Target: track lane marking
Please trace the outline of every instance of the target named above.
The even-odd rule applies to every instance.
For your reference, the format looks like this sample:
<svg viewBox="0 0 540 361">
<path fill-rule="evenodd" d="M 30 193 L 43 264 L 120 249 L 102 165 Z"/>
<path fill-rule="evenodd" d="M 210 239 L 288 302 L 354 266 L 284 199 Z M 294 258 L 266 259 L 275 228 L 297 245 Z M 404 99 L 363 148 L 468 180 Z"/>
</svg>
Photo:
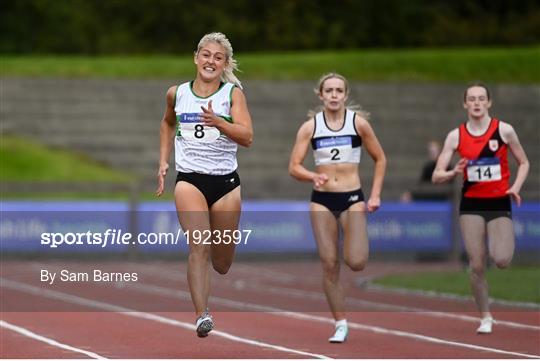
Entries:
<svg viewBox="0 0 540 361">
<path fill-rule="evenodd" d="M 479 323 L 482 318 L 449 312 L 433 311 L 428 309 L 415 307 L 402 306 L 380 302 L 376 302 L 363 300 L 347 297 L 346 302 L 353 305 L 371 307 L 380 310 L 391 310 L 401 312 L 418 312 L 424 315 L 439 318 L 455 319 L 473 323 Z M 307 291 L 291 288 L 276 286 L 262 286 L 254 282 L 238 279 L 231 283 L 233 286 L 240 285 L 245 288 L 260 292 L 270 293 L 287 296 L 295 298 L 307 298 L 326 302 L 326 298 L 324 294 L 319 292 Z M 184 272 L 181 276 L 170 275 L 162 270 L 158 271 L 151 266 L 146 265 L 142 268 L 146 270 L 145 271 L 169 280 L 176 281 L 186 281 L 186 276 Z M 510 321 L 500 320 L 496 320 L 498 326 L 506 326 L 511 328 L 540 331 L 540 326 L 533 325 Z M 463 302 L 463 299 L 458 300 Z"/>
<path fill-rule="evenodd" d="M 348 322 L 348 327 L 376 333 L 410 338 L 427 342 L 476 350 L 515 356 L 519 357 L 534 358 L 540 359 L 540 355 L 534 355 L 510 351 L 472 344 L 465 343 L 428 336 L 416 333 L 362 324 L 355 322 Z M 271 313 L 281 316 L 304 320 L 319 322 L 333 325 L 336 322 L 331 318 L 313 315 L 300 312 L 293 312 L 269 306 L 232 300 L 220 297 L 211 296 L 209 301 L 237 309 Z M 189 300 L 190 296 L 189 292 L 158 286 L 139 283 L 128 287 L 154 295 L 167 296 L 184 300 Z"/>
<path fill-rule="evenodd" d="M 96 353 L 88 351 L 68 345 L 55 340 L 35 333 L 29 330 L 24 328 L 7 322 L 3 320 L 0 320 L 0 327 L 11 330 L 29 338 L 37 340 L 55 347 L 86 355 L 87 356 L 94 359 L 108 359 Z"/>
<path fill-rule="evenodd" d="M 7 288 L 40 296 L 103 310 L 115 312 L 132 317 L 149 320 L 194 331 L 197 328 L 192 324 L 161 316 L 146 312 L 142 312 L 116 305 L 86 298 L 58 291 L 45 289 L 24 283 L 4 278 L 0 278 L 1 286 Z M 332 359 L 325 355 L 313 353 L 258 341 L 233 335 L 222 331 L 213 330 L 212 334 L 229 340 L 264 348 L 268 348 L 284 352 L 320 359 Z"/>
<path fill-rule="evenodd" d="M 371 283 L 367 287 L 369 290 L 411 296 L 416 296 L 434 299 L 441 299 L 455 301 L 471 301 L 472 297 L 443 292 L 409 289 L 398 287 L 385 286 Z M 528 302 L 510 301 L 494 298 L 489 298 L 490 303 L 504 306 L 526 308 L 535 311 L 540 311 L 540 303 Z"/>
</svg>

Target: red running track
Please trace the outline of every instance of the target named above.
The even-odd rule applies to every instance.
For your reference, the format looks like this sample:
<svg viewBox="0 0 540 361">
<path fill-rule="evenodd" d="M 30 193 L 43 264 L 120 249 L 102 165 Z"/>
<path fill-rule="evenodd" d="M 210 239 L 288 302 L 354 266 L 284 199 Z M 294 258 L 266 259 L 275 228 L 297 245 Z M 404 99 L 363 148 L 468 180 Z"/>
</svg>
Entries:
<svg viewBox="0 0 540 361">
<path fill-rule="evenodd" d="M 217 328 L 205 339 L 196 338 L 194 330 L 194 316 L 185 277 L 185 264 L 178 262 L 112 263 L 6 261 L 2 265 L 2 325 L 1 329 L 2 358 L 331 358 L 540 358 L 540 314 L 538 308 L 523 308 L 511 306 L 493 306 L 495 318 L 501 321 L 490 335 L 476 335 L 477 317 L 473 302 L 394 293 L 389 291 L 362 289 L 357 286 L 358 275 L 343 269 L 342 276 L 348 298 L 350 337 L 345 344 L 330 344 L 326 341 L 334 328 L 320 284 L 319 262 L 235 263 L 228 276 L 214 275 L 210 304 Z M 96 269 L 113 272 L 137 272 L 139 281 L 120 283 L 92 282 L 56 282 L 52 285 L 39 281 L 42 268 L 55 273 L 62 269 L 83 273 Z M 459 267 L 455 265 L 372 264 L 361 275 L 367 277 L 398 272 L 432 271 Z"/>
</svg>

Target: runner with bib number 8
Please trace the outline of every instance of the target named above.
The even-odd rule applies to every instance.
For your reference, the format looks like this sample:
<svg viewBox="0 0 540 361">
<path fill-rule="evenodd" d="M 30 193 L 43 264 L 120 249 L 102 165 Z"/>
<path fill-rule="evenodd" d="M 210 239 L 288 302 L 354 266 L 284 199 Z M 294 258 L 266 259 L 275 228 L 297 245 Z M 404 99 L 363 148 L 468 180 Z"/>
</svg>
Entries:
<svg viewBox="0 0 540 361">
<path fill-rule="evenodd" d="M 462 191 L 459 222 L 464 244 L 469 260 L 470 282 L 474 298 L 482 317 L 477 333 L 483 334 L 491 333 L 494 321 L 489 309 L 488 286 L 485 276 L 486 260 L 488 253 L 498 268 L 505 268 L 509 266 L 513 256 L 515 239 L 511 214 L 511 198 L 518 206 L 522 203 L 519 193 L 528 173 L 529 162 L 513 127 L 490 116 L 488 111 L 492 104 L 489 91 L 483 83 L 474 83 L 465 89 L 463 105 L 467 112 L 468 120 L 448 134 L 432 177 L 433 183 L 442 183 L 450 180 L 459 174 L 463 174 L 464 180 Z M 507 157 L 508 148 L 518 163 L 516 179 L 510 188 L 509 184 L 510 174 Z M 455 151 L 462 157 L 453 169 L 446 170 Z M 489 243 L 486 248 L 486 235 Z"/>
<path fill-rule="evenodd" d="M 234 74 L 236 67 L 231 44 L 223 33 L 209 33 L 201 39 L 193 57 L 197 72 L 195 80 L 171 87 L 167 92 L 165 113 L 161 122 L 160 135 L 160 153 L 157 196 L 164 192 L 164 180 L 168 167 L 168 159 L 174 140 L 177 176 L 174 193 L 178 218 L 184 232 L 195 237 L 196 243 L 188 236 L 189 253 L 187 275 L 190 291 L 196 314 L 196 332 L 199 337 L 206 337 L 215 325 L 207 308 L 210 291 L 210 275 L 209 262 L 219 274 L 227 273 L 233 261 L 237 242 L 224 242 L 216 236 L 221 235 L 237 235 L 241 209 L 240 179 L 237 173 L 237 145 L 250 147 L 253 135 L 252 124 L 245 97 L 241 89 L 241 83 Z M 208 234 L 208 242 L 200 242 L 202 234 Z"/>
</svg>

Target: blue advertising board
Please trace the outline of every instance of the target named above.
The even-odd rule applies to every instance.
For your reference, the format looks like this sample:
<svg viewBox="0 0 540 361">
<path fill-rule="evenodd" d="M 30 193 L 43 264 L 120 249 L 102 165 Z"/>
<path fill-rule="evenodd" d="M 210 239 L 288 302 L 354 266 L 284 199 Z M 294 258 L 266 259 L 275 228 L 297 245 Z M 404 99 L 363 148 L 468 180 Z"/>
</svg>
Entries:
<svg viewBox="0 0 540 361">
<path fill-rule="evenodd" d="M 0 236 L 2 252 L 68 252 L 124 252 L 129 247 L 135 247 L 142 252 L 188 252 L 188 241 L 212 240 L 213 235 L 187 234 L 180 228 L 173 202 L 145 202 L 138 205 L 136 211 L 130 212 L 127 202 L 37 202 L 3 201 L 0 205 Z M 452 247 L 452 208 L 448 202 L 421 202 L 404 204 L 388 202 L 376 212 L 367 216 L 368 231 L 371 252 L 449 252 Z M 286 201 L 244 201 L 242 208 L 239 233 L 228 235 L 237 245 L 237 253 L 284 252 L 317 252 L 311 229 L 308 202 Z M 514 209 L 513 214 L 517 251 L 540 250 L 540 203 L 528 203 Z"/>
</svg>

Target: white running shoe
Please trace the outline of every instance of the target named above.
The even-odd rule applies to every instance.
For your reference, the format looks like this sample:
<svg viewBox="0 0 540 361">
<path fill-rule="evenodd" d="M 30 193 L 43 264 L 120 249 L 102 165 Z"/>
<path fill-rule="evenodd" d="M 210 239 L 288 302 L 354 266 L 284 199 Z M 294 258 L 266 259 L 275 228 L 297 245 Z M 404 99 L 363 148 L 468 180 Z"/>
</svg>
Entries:
<svg viewBox="0 0 540 361">
<path fill-rule="evenodd" d="M 348 332 L 348 327 L 346 326 L 337 326 L 335 332 L 333 336 L 329 338 L 329 342 L 332 343 L 342 343 L 347 340 Z"/>
<path fill-rule="evenodd" d="M 482 319 L 481 320 L 480 325 L 477 330 L 476 332 L 479 334 L 490 334 L 492 331 L 492 326 L 495 322 L 493 318 L 491 317 L 486 317 Z"/>
<path fill-rule="evenodd" d="M 203 337 L 207 337 L 209 332 L 214 328 L 214 323 L 212 318 L 207 309 L 201 316 L 197 318 L 196 323 L 196 328 L 197 336 L 203 338 Z"/>
</svg>

